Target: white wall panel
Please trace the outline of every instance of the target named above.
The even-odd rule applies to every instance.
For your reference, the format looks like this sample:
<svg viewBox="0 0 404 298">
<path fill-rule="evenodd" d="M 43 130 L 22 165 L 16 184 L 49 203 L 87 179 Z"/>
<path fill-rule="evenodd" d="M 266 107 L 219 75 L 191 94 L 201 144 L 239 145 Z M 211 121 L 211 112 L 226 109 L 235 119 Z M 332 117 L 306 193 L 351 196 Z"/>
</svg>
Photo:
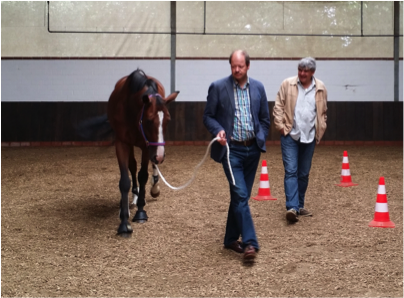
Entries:
<svg viewBox="0 0 404 298">
<path fill-rule="evenodd" d="M 170 60 L 125 60 L 3 60 L 1 63 L 1 101 L 32 101 L 36 102 L 41 101 L 61 101 L 65 102 L 76 101 L 107 101 L 117 81 L 122 77 L 128 75 L 138 67 L 144 70 L 145 73 L 157 78 L 161 82 L 165 88 L 166 94 L 170 92 Z"/>
<path fill-rule="evenodd" d="M 230 73 L 230 67 L 228 61 L 224 60 L 177 60 L 176 65 L 176 90 L 180 90 L 180 94 L 176 101 L 206 101 L 207 93 L 209 87 L 212 82 L 229 75 Z"/>
<path fill-rule="evenodd" d="M 323 80 L 327 87 L 329 94 L 329 100 L 334 101 L 394 101 L 394 61 L 363 61 L 357 60 L 355 61 L 319 61 L 316 74 L 319 78 Z"/>
<path fill-rule="evenodd" d="M 315 74 L 318 78 L 324 82 L 329 93 L 328 101 L 394 101 L 394 68 L 393 61 L 364 61 L 360 60 L 352 61 L 342 61 L 338 60 L 326 61 L 317 61 L 317 70 Z M 182 91 L 180 101 L 199 101 L 206 100 L 208 88 L 211 82 L 231 74 L 228 61 L 220 60 L 199 60 L 195 61 L 189 60 L 179 60 L 176 67 L 177 73 L 177 89 Z M 267 93 L 268 101 L 274 101 L 281 83 L 285 78 L 297 75 L 297 67 L 298 61 L 256 60 L 252 60 L 250 66 L 249 75 L 254 78 L 261 81 L 264 85 Z M 400 81 L 400 101 L 403 101 L 402 93 L 403 89 L 402 79 Z M 402 78 L 402 61 L 400 61 L 401 69 L 400 73 Z"/>
<path fill-rule="evenodd" d="M 1 64 L 1 101 L 107 101 L 117 81 L 122 77 L 129 74 L 138 67 L 144 70 L 148 74 L 160 80 L 166 89 L 166 94 L 170 93 L 170 60 L 165 60 L 3 60 Z M 325 83 L 329 93 L 329 101 L 394 101 L 394 62 L 390 60 L 371 60 L 367 61 L 359 60 L 348 61 L 334 60 L 327 61 L 319 60 L 317 64 L 317 70 L 315 75 Z M 194 101 L 206 101 L 209 85 L 214 81 L 230 75 L 230 67 L 227 60 L 178 60 L 176 64 L 176 90 L 180 91 L 177 101 L 189 102 Z M 283 79 L 297 74 L 297 60 L 252 60 L 249 75 L 263 83 L 267 93 L 268 101 L 274 101 L 280 85 Z M 400 101 L 403 101 L 403 64 L 400 60 Z"/>
</svg>

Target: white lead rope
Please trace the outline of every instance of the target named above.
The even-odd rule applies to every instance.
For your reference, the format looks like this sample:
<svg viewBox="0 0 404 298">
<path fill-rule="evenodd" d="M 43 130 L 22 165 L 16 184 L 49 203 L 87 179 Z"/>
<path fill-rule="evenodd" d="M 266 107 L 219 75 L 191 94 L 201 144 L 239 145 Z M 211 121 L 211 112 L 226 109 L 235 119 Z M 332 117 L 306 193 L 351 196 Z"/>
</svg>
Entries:
<svg viewBox="0 0 404 298">
<path fill-rule="evenodd" d="M 179 190 L 184 188 L 188 186 L 194 179 L 199 168 L 204 162 L 209 152 L 209 150 L 214 141 L 218 140 L 220 138 L 214 138 L 210 143 L 205 154 L 205 155 L 200 163 L 195 167 L 194 172 L 191 179 L 185 184 L 182 186 L 178 187 L 174 187 L 169 184 L 165 179 L 161 173 L 157 165 L 155 165 L 156 169 L 157 169 L 158 173 L 164 182 L 167 186 L 174 190 Z M 235 183 L 235 181 L 231 167 L 229 157 L 229 147 L 226 141 L 227 153 L 227 159 L 229 168 L 233 183 L 233 185 L 237 185 Z"/>
</svg>

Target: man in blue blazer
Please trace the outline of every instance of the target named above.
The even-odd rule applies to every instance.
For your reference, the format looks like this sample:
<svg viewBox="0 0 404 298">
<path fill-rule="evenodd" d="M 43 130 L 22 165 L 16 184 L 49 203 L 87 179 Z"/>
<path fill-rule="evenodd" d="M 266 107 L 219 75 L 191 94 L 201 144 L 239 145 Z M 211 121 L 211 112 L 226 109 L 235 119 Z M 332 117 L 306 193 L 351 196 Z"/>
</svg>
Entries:
<svg viewBox="0 0 404 298">
<path fill-rule="evenodd" d="M 248 203 L 251 193 L 261 153 L 266 151 L 265 142 L 269 131 L 270 121 L 267 98 L 263 84 L 247 76 L 250 65 L 250 58 L 246 51 L 236 50 L 231 54 L 229 59 L 232 75 L 212 83 L 209 88 L 203 119 L 204 125 L 213 136 L 218 138 L 217 142 L 213 143 L 211 149 L 211 157 L 217 162 L 222 163 L 223 168 L 230 185 L 230 203 L 224 240 L 224 247 L 243 254 L 244 259 L 254 259 L 259 248 L 254 226 Z M 229 155 L 231 172 L 228 163 L 226 153 L 226 142 L 230 150 Z M 231 170 L 235 180 L 235 186 L 232 179 Z M 242 241 L 238 241 L 241 235 Z"/>
</svg>

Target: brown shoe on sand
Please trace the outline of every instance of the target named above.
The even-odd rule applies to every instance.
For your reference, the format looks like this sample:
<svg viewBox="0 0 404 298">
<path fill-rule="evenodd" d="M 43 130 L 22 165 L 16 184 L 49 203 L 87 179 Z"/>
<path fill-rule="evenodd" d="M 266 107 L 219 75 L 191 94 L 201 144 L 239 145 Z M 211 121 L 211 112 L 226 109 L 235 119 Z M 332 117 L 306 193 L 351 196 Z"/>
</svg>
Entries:
<svg viewBox="0 0 404 298">
<path fill-rule="evenodd" d="M 302 208 L 300 208 L 299 211 L 299 216 L 306 217 L 312 216 L 312 213 L 306 209 Z"/>
<path fill-rule="evenodd" d="M 244 252 L 243 259 L 246 260 L 252 260 L 256 258 L 256 254 L 257 254 L 256 250 L 252 245 L 248 245 L 244 250 Z"/>
<path fill-rule="evenodd" d="M 234 251 L 238 253 L 243 253 L 244 251 L 242 247 L 241 248 L 241 243 L 239 241 L 235 241 L 228 245 L 225 245 L 224 248 L 233 250 Z"/>
<path fill-rule="evenodd" d="M 299 219 L 298 219 L 296 210 L 292 209 L 289 209 L 286 213 L 286 219 L 291 222 L 298 222 Z"/>
</svg>

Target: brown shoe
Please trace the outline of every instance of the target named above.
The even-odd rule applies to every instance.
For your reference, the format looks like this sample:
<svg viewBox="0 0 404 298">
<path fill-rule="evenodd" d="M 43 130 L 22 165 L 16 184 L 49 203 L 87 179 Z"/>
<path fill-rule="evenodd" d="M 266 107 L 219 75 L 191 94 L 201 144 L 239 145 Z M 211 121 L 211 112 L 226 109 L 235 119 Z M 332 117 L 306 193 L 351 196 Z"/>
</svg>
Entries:
<svg viewBox="0 0 404 298">
<path fill-rule="evenodd" d="M 289 209 L 286 213 L 286 219 L 291 222 L 296 222 L 300 219 L 298 219 L 296 210 L 292 209 Z"/>
<path fill-rule="evenodd" d="M 302 208 L 300 208 L 299 211 L 299 216 L 305 217 L 312 216 L 312 213 L 306 209 Z"/>
<path fill-rule="evenodd" d="M 244 249 L 244 253 L 243 258 L 245 260 L 250 260 L 255 259 L 257 253 L 255 248 L 251 245 L 249 245 Z"/>
<path fill-rule="evenodd" d="M 238 253 L 243 253 L 243 248 L 242 250 L 241 243 L 239 241 L 236 241 L 232 242 L 232 243 L 228 245 L 224 245 L 224 248 L 233 250 L 234 251 Z"/>
</svg>

